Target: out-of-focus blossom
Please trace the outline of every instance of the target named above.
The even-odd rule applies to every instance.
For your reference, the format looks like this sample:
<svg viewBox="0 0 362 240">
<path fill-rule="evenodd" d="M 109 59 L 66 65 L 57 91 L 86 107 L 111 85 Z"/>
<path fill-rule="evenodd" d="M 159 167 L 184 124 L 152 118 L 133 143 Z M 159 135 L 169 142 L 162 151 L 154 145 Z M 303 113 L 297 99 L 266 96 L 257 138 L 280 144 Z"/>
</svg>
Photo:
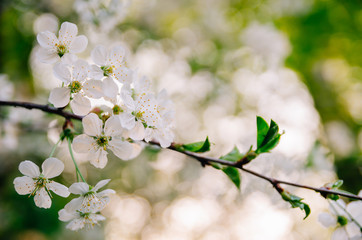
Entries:
<svg viewBox="0 0 362 240">
<path fill-rule="evenodd" d="M 74 231 L 82 229 L 85 227 L 87 228 L 91 228 L 100 221 L 104 221 L 106 218 L 100 214 L 95 213 L 91 212 L 85 212 L 85 213 L 78 210 L 74 210 L 70 212 L 64 209 L 63 209 L 58 212 L 59 216 L 59 220 L 66 222 L 69 222 L 66 227 L 67 228 Z"/>
<path fill-rule="evenodd" d="M 32 162 L 27 160 L 20 163 L 19 167 L 19 171 L 26 176 L 14 178 L 14 183 L 15 189 L 19 195 L 24 195 L 28 194 L 35 195 L 34 200 L 37 207 L 44 208 L 50 208 L 51 204 L 51 199 L 50 190 L 60 196 L 64 197 L 68 197 L 70 193 L 69 192 L 67 187 L 63 185 L 48 179 L 58 176 L 63 172 L 64 168 L 63 162 L 55 158 L 48 158 L 43 162 L 42 167 L 42 174 L 39 170 L 39 167 Z"/>
<path fill-rule="evenodd" d="M 0 74 L 0 100 L 9 100 L 13 97 L 14 93 L 14 88 L 13 84 L 9 81 L 8 76 L 9 75 L 4 74 Z"/>
</svg>

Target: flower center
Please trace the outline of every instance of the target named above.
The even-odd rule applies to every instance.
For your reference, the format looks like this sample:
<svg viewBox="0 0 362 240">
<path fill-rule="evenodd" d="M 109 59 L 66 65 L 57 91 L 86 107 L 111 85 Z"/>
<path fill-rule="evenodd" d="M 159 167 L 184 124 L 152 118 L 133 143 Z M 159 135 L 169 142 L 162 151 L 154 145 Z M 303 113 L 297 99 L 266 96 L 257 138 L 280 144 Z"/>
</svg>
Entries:
<svg viewBox="0 0 362 240">
<path fill-rule="evenodd" d="M 123 113 L 123 109 L 118 105 L 114 105 L 113 109 L 112 107 L 113 113 L 115 115 L 119 115 L 122 111 Z"/>
<path fill-rule="evenodd" d="M 57 50 L 59 57 L 61 57 L 66 53 L 68 52 L 67 48 L 63 45 L 59 45 L 57 46 Z"/>
<path fill-rule="evenodd" d="M 103 71 L 104 76 L 106 76 L 106 77 L 112 74 L 113 72 L 113 70 L 111 66 L 102 66 L 101 68 Z"/>
<path fill-rule="evenodd" d="M 111 139 L 109 136 L 109 138 L 105 136 L 101 136 L 97 138 L 96 141 L 97 145 L 104 148 L 105 151 L 108 144 L 108 143 Z"/>
<path fill-rule="evenodd" d="M 75 93 L 79 92 L 82 88 L 82 84 L 78 81 L 73 81 L 70 85 L 71 93 Z"/>
</svg>

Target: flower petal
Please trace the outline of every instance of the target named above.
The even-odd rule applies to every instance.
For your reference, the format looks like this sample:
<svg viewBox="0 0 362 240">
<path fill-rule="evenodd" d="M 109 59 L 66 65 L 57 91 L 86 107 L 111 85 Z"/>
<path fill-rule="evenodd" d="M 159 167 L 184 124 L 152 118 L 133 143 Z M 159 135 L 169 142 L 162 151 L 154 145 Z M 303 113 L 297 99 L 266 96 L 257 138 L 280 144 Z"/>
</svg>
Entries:
<svg viewBox="0 0 362 240">
<path fill-rule="evenodd" d="M 63 172 L 64 168 L 64 163 L 58 159 L 56 158 L 49 158 L 45 160 L 42 165 L 43 174 L 47 179 L 53 178 L 60 175 Z"/>
<path fill-rule="evenodd" d="M 129 132 L 129 137 L 134 140 L 142 140 L 145 136 L 145 129 L 142 123 L 143 122 L 138 121 L 137 120 L 135 125 L 134 128 L 132 128 Z"/>
<path fill-rule="evenodd" d="M 36 53 L 36 57 L 38 58 L 40 62 L 49 64 L 53 64 L 60 60 L 60 58 L 56 51 L 57 50 L 51 49 L 39 48 Z"/>
<path fill-rule="evenodd" d="M 66 226 L 66 228 L 71 230 L 74 231 L 84 228 L 85 222 L 84 218 L 77 218 L 73 220 Z"/>
<path fill-rule="evenodd" d="M 123 127 L 129 130 L 134 128 L 136 124 L 136 120 L 134 116 L 132 114 L 128 113 L 124 113 L 120 115 L 119 116 L 121 123 L 122 127 Z"/>
<path fill-rule="evenodd" d="M 65 209 L 62 209 L 58 212 L 59 218 L 58 218 L 60 221 L 67 222 L 78 217 L 78 214 L 71 212 L 70 212 Z"/>
<path fill-rule="evenodd" d="M 100 66 L 106 66 L 107 55 L 107 51 L 105 47 L 101 45 L 98 45 L 93 49 L 91 53 L 91 57 L 94 63 L 95 63 Z"/>
<path fill-rule="evenodd" d="M 56 49 L 56 46 L 59 42 L 57 38 L 54 33 L 53 33 L 49 31 L 44 31 L 46 32 L 42 32 L 37 35 L 37 40 L 40 46 L 46 49 Z"/>
<path fill-rule="evenodd" d="M 48 188 L 54 192 L 56 194 L 62 197 L 66 197 L 65 198 L 69 196 L 70 194 L 70 192 L 69 192 L 67 187 L 59 183 L 52 181 L 51 182 L 47 184 Z"/>
<path fill-rule="evenodd" d="M 91 98 L 98 99 L 102 97 L 103 97 L 102 81 L 98 80 L 89 80 L 85 82 L 83 86 L 83 90 L 87 96 Z"/>
<path fill-rule="evenodd" d="M 131 155 L 132 155 L 133 148 L 131 144 L 129 142 L 123 141 L 119 139 L 111 139 L 113 140 L 109 142 L 109 149 L 118 157 L 123 160 L 129 160 Z"/>
<path fill-rule="evenodd" d="M 109 65 L 113 67 L 111 68 L 117 68 L 122 67 L 125 63 L 124 64 L 125 56 L 125 49 L 121 46 L 116 46 L 111 49 L 111 50 L 108 57 Z"/>
<path fill-rule="evenodd" d="M 96 196 L 101 197 L 108 196 L 112 194 L 113 194 L 117 193 L 112 189 L 107 189 L 102 191 L 96 194 L 98 195 Z"/>
<path fill-rule="evenodd" d="M 91 158 L 90 161 L 91 164 L 98 168 L 104 168 L 106 165 L 108 161 L 107 154 L 108 154 L 104 149 L 100 148 L 99 148 L 95 154 L 92 154 L 92 156 L 88 156 Z"/>
<path fill-rule="evenodd" d="M 34 190 L 35 186 L 35 182 L 32 178 L 27 176 L 22 176 L 24 177 L 18 177 L 14 179 L 14 185 L 15 189 L 18 194 L 23 195 L 29 194 Z"/>
<path fill-rule="evenodd" d="M 77 35 L 78 34 L 78 30 L 76 25 L 72 23 L 68 22 L 64 22 L 61 26 L 59 33 L 59 43 L 69 47 L 72 42 Z"/>
<path fill-rule="evenodd" d="M 108 184 L 111 179 L 104 179 L 106 180 L 102 180 L 97 183 L 93 189 L 96 193 L 100 188 L 101 188 L 107 184 Z"/>
<path fill-rule="evenodd" d="M 131 84 L 132 80 L 132 76 L 133 72 L 132 70 L 125 67 L 120 67 L 114 70 L 114 78 L 120 82 L 124 84 Z"/>
<path fill-rule="evenodd" d="M 65 205 L 64 209 L 68 211 L 69 212 L 73 212 L 79 210 L 81 208 L 84 198 L 83 196 L 76 198 L 71 200 L 70 202 Z"/>
<path fill-rule="evenodd" d="M 343 227 L 341 228 L 337 228 L 334 232 L 331 237 L 331 240 L 349 240 L 349 237 L 345 229 Z"/>
<path fill-rule="evenodd" d="M 325 212 L 320 214 L 319 213 L 318 220 L 323 226 L 327 228 L 333 226 L 335 226 L 337 224 L 337 220 L 335 216 L 334 218 L 331 214 Z"/>
<path fill-rule="evenodd" d="M 103 122 L 99 118 L 95 113 L 90 113 L 82 119 L 84 133 L 90 136 L 97 136 L 101 135 L 102 131 Z"/>
<path fill-rule="evenodd" d="M 108 77 L 107 78 L 103 80 L 103 84 L 102 87 L 103 93 L 106 97 L 111 98 L 116 98 L 117 95 L 119 91 L 118 85 L 116 84 L 112 78 Z"/>
<path fill-rule="evenodd" d="M 86 79 L 88 75 L 89 71 L 88 72 L 89 66 L 89 64 L 85 61 L 81 59 L 78 59 L 74 64 L 74 66 L 72 74 L 73 81 L 77 81 L 81 83 L 83 83 Z"/>
<path fill-rule="evenodd" d="M 88 77 L 92 78 L 93 79 L 99 80 L 103 79 L 104 75 L 103 70 L 99 67 L 95 65 L 91 65 L 89 69 Z"/>
<path fill-rule="evenodd" d="M 88 42 L 88 40 L 86 36 L 82 35 L 75 37 L 71 43 L 69 47 L 69 52 L 72 53 L 78 53 L 82 52 L 86 49 Z"/>
<path fill-rule="evenodd" d="M 141 152 L 143 148 L 143 146 L 141 144 L 137 143 L 131 143 L 133 148 L 132 150 L 132 154 L 130 155 L 129 159 L 132 159 L 138 156 Z"/>
<path fill-rule="evenodd" d="M 69 69 L 65 63 L 61 62 L 60 62 L 56 64 L 53 69 L 53 72 L 56 77 L 66 84 L 70 83 L 71 81 L 71 73 Z"/>
<path fill-rule="evenodd" d="M 89 99 L 78 93 L 74 96 L 72 101 L 70 101 L 70 105 L 72 110 L 76 115 L 80 115 L 83 116 L 89 113 L 91 109 L 91 103 Z"/>
<path fill-rule="evenodd" d="M 69 192 L 73 194 L 83 195 L 84 194 L 88 192 L 89 190 L 89 185 L 87 183 L 81 182 L 75 182 L 77 183 L 73 183 L 69 188 Z"/>
<path fill-rule="evenodd" d="M 73 150 L 78 153 L 88 153 L 92 148 L 95 152 L 97 149 L 98 148 L 94 139 L 85 134 L 82 134 L 74 138 L 72 146 L 73 146 Z"/>
<path fill-rule="evenodd" d="M 70 98 L 70 90 L 69 88 L 61 87 L 59 88 L 54 88 L 50 93 L 48 101 L 52 104 L 57 108 L 65 107 L 69 102 Z"/>
<path fill-rule="evenodd" d="M 105 123 L 104 132 L 106 136 L 112 136 L 112 137 L 121 135 L 123 131 L 122 124 L 121 126 L 120 118 L 117 116 L 111 116 L 110 119 L 109 117 Z"/>
<path fill-rule="evenodd" d="M 46 191 L 44 187 L 41 187 L 36 193 L 34 197 L 34 201 L 36 206 L 40 208 L 50 208 L 51 204 L 51 200 L 50 197 Z"/>
<path fill-rule="evenodd" d="M 24 175 L 33 178 L 39 177 L 40 174 L 39 167 L 31 161 L 26 160 L 26 161 L 21 162 L 19 165 L 19 171 Z"/>
</svg>

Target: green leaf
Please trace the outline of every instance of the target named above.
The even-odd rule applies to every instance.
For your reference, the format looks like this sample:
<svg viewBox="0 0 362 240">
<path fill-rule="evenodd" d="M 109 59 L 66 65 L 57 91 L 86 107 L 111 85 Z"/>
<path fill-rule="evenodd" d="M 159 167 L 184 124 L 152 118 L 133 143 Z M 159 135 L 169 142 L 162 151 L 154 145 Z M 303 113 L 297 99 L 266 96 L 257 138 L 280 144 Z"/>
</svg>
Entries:
<svg viewBox="0 0 362 240">
<path fill-rule="evenodd" d="M 301 198 L 286 191 L 284 191 L 280 193 L 283 199 L 291 204 L 292 208 L 297 208 L 297 207 L 304 211 L 306 215 L 304 218 L 305 219 L 308 217 L 311 211 L 309 205 L 300 201 L 304 198 Z"/>
<path fill-rule="evenodd" d="M 267 123 L 262 117 L 258 116 L 257 117 L 257 148 L 259 148 L 264 140 L 266 136 L 269 129 L 269 127 Z"/>
<path fill-rule="evenodd" d="M 182 145 L 181 149 L 192 152 L 205 152 L 210 151 L 210 143 L 208 137 L 205 140 L 205 141 L 198 142 L 187 144 Z"/>
<path fill-rule="evenodd" d="M 277 146 L 278 142 L 279 144 L 281 134 L 278 133 L 279 129 L 278 125 L 272 120 L 271 119 L 270 128 L 269 126 L 266 135 L 265 132 L 265 125 L 265 121 L 258 117 L 257 121 L 259 121 L 258 130 L 258 140 L 257 138 L 258 145 L 257 149 L 255 152 L 259 154 L 259 153 L 263 153 L 268 152 Z M 260 129 L 259 131 L 259 127 L 260 125 Z"/>
<path fill-rule="evenodd" d="M 244 156 L 244 154 L 240 153 L 238 149 L 236 148 L 238 147 L 234 147 L 234 149 L 226 155 L 221 157 L 220 158 L 220 159 L 229 161 L 236 162 L 243 158 Z"/>
<path fill-rule="evenodd" d="M 236 186 L 239 190 L 240 189 L 241 179 L 241 177 L 239 172 L 237 168 L 231 167 L 224 167 L 222 170 L 231 180 Z"/>
</svg>

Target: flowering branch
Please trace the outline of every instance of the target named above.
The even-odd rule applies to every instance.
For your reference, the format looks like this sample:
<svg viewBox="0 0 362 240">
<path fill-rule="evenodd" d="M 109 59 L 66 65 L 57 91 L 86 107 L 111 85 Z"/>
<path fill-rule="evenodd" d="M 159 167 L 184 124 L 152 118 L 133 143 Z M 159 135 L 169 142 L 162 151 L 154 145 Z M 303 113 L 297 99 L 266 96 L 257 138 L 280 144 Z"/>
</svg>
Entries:
<svg viewBox="0 0 362 240">
<path fill-rule="evenodd" d="M 199 154 L 189 151 L 183 150 L 179 148 L 180 144 L 172 143 L 168 148 L 168 149 L 179 152 L 186 155 L 191 157 L 200 162 L 203 166 L 210 165 L 213 163 L 221 164 L 227 166 L 234 167 L 260 178 L 265 180 L 272 184 L 275 189 L 280 193 L 284 191 L 279 185 L 282 184 L 312 190 L 319 193 L 325 197 L 330 194 L 338 195 L 352 199 L 362 200 L 362 197 L 352 194 L 331 190 L 326 187 L 315 188 L 315 187 L 300 184 L 277 179 L 266 176 L 252 170 L 244 168 L 244 165 L 249 162 L 246 154 L 243 158 L 236 162 L 225 160 L 218 158 L 203 156 Z M 70 113 L 61 109 L 55 108 L 48 105 L 43 105 L 26 102 L 8 101 L 0 101 L 0 106 L 22 107 L 28 109 L 36 109 L 53 114 L 59 115 L 67 119 L 81 120 L 84 117 Z M 159 146 L 160 148 L 160 143 L 154 141 L 150 141 L 149 144 Z"/>
</svg>

